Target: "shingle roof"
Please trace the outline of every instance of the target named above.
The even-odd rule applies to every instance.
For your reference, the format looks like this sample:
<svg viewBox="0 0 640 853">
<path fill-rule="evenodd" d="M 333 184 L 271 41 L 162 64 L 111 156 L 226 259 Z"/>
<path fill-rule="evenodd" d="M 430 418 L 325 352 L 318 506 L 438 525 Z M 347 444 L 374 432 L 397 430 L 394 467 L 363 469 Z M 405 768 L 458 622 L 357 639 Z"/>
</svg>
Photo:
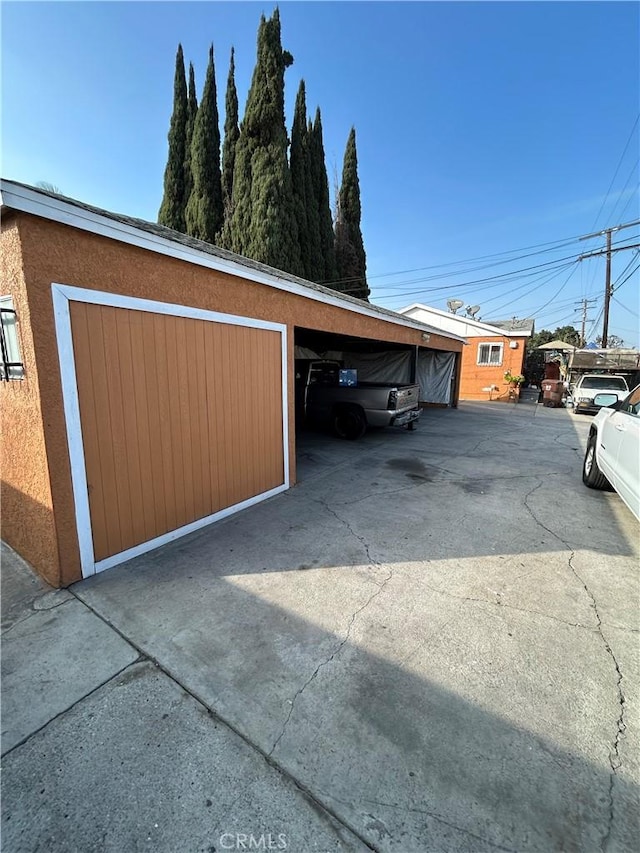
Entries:
<svg viewBox="0 0 640 853">
<path fill-rule="evenodd" d="M 2 184 L 9 188 L 13 185 L 66 204 L 91 214 L 107 218 L 111 220 L 204 253 L 278 279 L 281 282 L 288 282 L 331 297 L 368 310 L 385 318 L 407 325 L 408 318 L 397 312 L 293 275 L 176 231 L 165 226 L 123 214 L 112 212 L 60 194 L 19 182 L 2 179 Z M 458 335 L 444 332 L 413 319 L 411 325 L 456 340 L 462 340 Z"/>
<path fill-rule="evenodd" d="M 510 320 L 496 321 L 494 320 L 484 321 L 489 325 L 508 331 L 522 331 L 526 333 L 533 333 L 534 323 L 534 318 L 526 318 L 522 319 L 514 318 Z"/>
</svg>

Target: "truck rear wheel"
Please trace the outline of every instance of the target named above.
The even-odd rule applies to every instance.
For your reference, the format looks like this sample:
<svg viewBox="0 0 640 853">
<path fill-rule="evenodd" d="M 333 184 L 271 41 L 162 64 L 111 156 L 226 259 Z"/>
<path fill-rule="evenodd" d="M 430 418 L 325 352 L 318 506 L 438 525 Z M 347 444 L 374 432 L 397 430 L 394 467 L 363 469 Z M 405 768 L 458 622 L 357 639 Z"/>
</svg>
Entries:
<svg viewBox="0 0 640 853">
<path fill-rule="evenodd" d="M 366 430 L 367 424 L 363 411 L 358 406 L 343 406 L 335 410 L 333 418 L 333 427 L 336 434 L 341 438 L 349 440 L 356 440 L 362 437 Z"/>
</svg>

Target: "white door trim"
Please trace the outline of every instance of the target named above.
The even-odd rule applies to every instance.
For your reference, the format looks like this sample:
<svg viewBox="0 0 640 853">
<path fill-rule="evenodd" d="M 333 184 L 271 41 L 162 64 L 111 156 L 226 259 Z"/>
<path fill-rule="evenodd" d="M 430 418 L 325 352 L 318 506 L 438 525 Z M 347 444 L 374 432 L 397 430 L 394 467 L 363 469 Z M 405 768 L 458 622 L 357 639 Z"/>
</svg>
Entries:
<svg viewBox="0 0 640 853">
<path fill-rule="evenodd" d="M 161 302 L 67 285 L 53 282 L 52 294 L 67 435 L 82 574 L 84 578 L 117 565 L 289 489 L 290 479 L 289 469 L 287 331 L 286 325 L 181 305 Z M 284 474 L 283 484 L 261 494 L 202 518 L 117 554 L 96 562 L 94 553 L 86 472 L 69 305 L 70 301 L 101 305 L 275 331 L 281 334 L 282 394 L 282 423 Z"/>
</svg>

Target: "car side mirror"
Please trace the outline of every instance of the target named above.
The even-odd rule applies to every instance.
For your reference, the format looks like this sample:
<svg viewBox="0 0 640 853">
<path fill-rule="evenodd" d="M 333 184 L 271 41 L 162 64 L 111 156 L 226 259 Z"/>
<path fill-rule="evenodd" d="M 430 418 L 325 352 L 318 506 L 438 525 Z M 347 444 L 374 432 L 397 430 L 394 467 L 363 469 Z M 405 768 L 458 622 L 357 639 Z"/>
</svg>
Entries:
<svg viewBox="0 0 640 853">
<path fill-rule="evenodd" d="M 618 398 L 617 394 L 607 393 L 596 394 L 593 401 L 594 405 L 602 407 L 610 407 L 615 406 L 618 402 Z"/>
</svg>

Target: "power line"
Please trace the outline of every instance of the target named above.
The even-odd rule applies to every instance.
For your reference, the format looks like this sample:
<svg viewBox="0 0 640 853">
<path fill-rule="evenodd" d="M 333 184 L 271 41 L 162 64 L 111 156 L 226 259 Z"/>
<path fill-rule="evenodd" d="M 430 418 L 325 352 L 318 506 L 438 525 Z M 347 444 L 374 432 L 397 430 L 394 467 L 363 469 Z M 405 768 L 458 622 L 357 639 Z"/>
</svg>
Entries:
<svg viewBox="0 0 640 853">
<path fill-rule="evenodd" d="M 487 260 L 494 258 L 501 258 L 505 255 L 512 255 L 516 252 L 527 252 L 531 249 L 547 246 L 551 247 L 538 252 L 520 255 L 495 263 L 472 268 L 466 271 L 452 271 L 452 275 L 475 271 L 503 263 L 515 262 L 524 258 L 560 249 L 580 241 L 578 236 L 555 241 L 551 241 L 517 249 L 481 256 L 416 268 L 368 275 L 366 280 L 409 274 L 415 272 L 440 269 L 466 263 Z M 344 283 L 349 283 L 355 280 L 359 280 L 358 276 L 338 279 L 326 280 L 317 283 L 327 286 Z"/>
<path fill-rule="evenodd" d="M 607 192 L 592 226 L 592 231 L 595 227 L 597 222 L 608 199 L 612 187 L 632 138 L 637 125 L 640 119 L 640 113 L 639 113 L 634 123 L 620 158 Z"/>
<path fill-rule="evenodd" d="M 640 318 L 640 315 L 629 308 L 623 303 L 614 296 L 612 298 L 616 303 L 618 305 L 625 310 L 630 314 L 636 318 Z"/>
<path fill-rule="evenodd" d="M 560 269 L 553 271 L 552 274 L 525 293 L 519 294 L 518 299 L 521 299 L 539 290 L 555 278 L 562 272 L 571 266 L 575 267 L 569 276 L 571 276 L 577 267 L 576 261 L 570 264 L 566 264 Z M 484 305 L 496 300 L 504 297 L 504 293 L 499 295 L 488 300 L 483 300 Z M 505 305 L 495 310 L 502 311 L 511 306 L 514 300 L 510 299 Z M 510 294 L 512 295 L 528 285 L 530 281 L 519 287 L 511 289 Z M 536 311 L 528 312 L 528 316 L 534 316 Z"/>
<path fill-rule="evenodd" d="M 565 268 L 573 262 L 583 257 L 593 257 L 597 253 L 589 253 L 587 256 L 574 254 L 543 263 L 508 272 L 460 283 L 450 284 L 434 287 L 423 287 L 418 289 L 403 291 L 397 295 L 387 294 L 378 292 L 380 298 L 390 299 L 405 298 L 412 295 L 450 291 L 455 288 L 459 290 L 490 282 L 502 280 L 516 281 L 525 276 L 524 274 L 534 275 L 535 271 L 555 266 L 561 272 L 564 262 L 569 262 L 563 267 Z M 437 275 L 390 284 L 383 286 L 392 290 L 397 290 L 402 287 L 434 280 L 439 280 L 443 277 Z M 617 242 L 612 244 L 612 248 L 616 251 L 622 248 L 633 248 L 633 246 L 620 246 Z M 343 292 L 350 292 L 346 288 Z"/>
<path fill-rule="evenodd" d="M 592 324 L 586 336 L 587 338 L 591 338 L 601 319 L 603 315 L 604 311 L 604 304 L 598 314 L 596 318 Z"/>
<path fill-rule="evenodd" d="M 621 212 L 619 216 L 619 218 L 623 218 L 626 212 L 626 211 L 634 197 L 638 191 L 637 187 L 632 194 L 631 193 L 627 202 L 625 206 Z"/>
<path fill-rule="evenodd" d="M 491 268 L 549 252 L 558 250 L 586 238 L 581 238 L 577 240 L 573 239 L 563 242 L 558 241 L 552 249 L 546 249 L 540 252 L 535 252 L 463 270 L 457 270 L 396 282 L 390 282 L 377 288 L 377 293 L 383 298 L 395 298 L 381 291 L 385 289 L 394 290 L 416 284 L 458 276 Z M 576 254 L 561 258 L 557 258 L 544 264 L 535 265 L 495 276 L 491 276 L 457 284 L 433 288 L 423 288 L 412 291 L 418 293 L 445 290 L 451 287 L 462 288 L 495 280 L 502 277 L 516 276 L 522 272 L 559 264 L 559 269 L 563 261 L 570 261 L 580 258 L 580 255 Z M 319 282 L 328 287 L 342 283 L 359 282 L 359 278 L 354 277 L 350 279 L 334 280 L 330 282 Z M 347 293 L 356 292 L 359 288 L 359 284 L 355 287 L 341 287 L 339 292 Z M 418 268 L 423 270 L 447 266 L 443 264 L 430 267 Z M 380 277 L 386 276 L 399 275 L 400 271 L 393 273 L 380 274 Z M 611 244 L 617 249 L 619 245 L 618 241 Z M 376 276 L 368 276 L 366 279 L 370 280 Z M 413 295 L 408 290 L 404 295 Z M 589 236 L 600 236 L 601 232 Z M 629 225 L 640 224 L 640 220 L 638 223 L 630 223 Z M 624 245 L 622 248 L 631 248 Z M 637 239 L 634 237 L 626 239 Z"/>
<path fill-rule="evenodd" d="M 626 277 L 626 278 L 619 282 L 616 287 L 615 290 L 617 292 L 623 284 L 627 281 L 640 269 L 640 265 L 637 265 Z"/>
<path fill-rule="evenodd" d="M 590 254 L 581 256 L 580 260 L 586 257 L 592 257 L 604 254 L 606 255 L 606 267 L 603 312 L 602 343 L 602 347 L 606 349 L 608 341 L 609 308 L 610 300 L 612 294 L 611 277 L 611 269 L 612 255 L 614 251 L 620 251 L 624 249 L 632 249 L 636 248 L 638 244 L 627 246 L 622 246 L 617 249 L 612 249 L 612 234 L 617 231 L 633 227 L 640 222 L 639 220 L 619 225 L 604 229 L 599 233 L 606 236 L 606 250 L 591 252 Z M 596 234 L 589 234 L 580 239 L 585 240 L 598 235 Z"/>
<path fill-rule="evenodd" d="M 621 282 L 620 279 L 635 262 L 640 254 L 640 252 L 636 251 L 629 262 L 625 268 L 620 274 L 617 281 L 614 282 L 612 286 L 612 290 L 619 288 L 627 279 L 628 281 L 629 276 Z M 634 270 L 631 274 L 633 274 Z"/>
<path fill-rule="evenodd" d="M 628 177 L 619 195 L 610 217 L 612 220 L 614 217 L 615 211 L 617 207 L 620 202 L 629 182 L 637 168 L 640 163 L 640 156 L 636 161 L 630 172 Z M 623 218 L 621 213 L 619 218 Z"/>
</svg>

